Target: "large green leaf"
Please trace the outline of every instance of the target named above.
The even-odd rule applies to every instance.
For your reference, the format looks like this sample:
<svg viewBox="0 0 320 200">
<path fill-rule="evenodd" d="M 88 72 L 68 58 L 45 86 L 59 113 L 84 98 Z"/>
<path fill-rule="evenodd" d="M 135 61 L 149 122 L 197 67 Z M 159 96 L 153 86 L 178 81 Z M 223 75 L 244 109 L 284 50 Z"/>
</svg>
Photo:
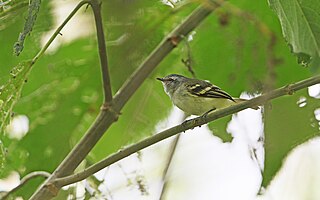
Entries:
<svg viewBox="0 0 320 200">
<path fill-rule="evenodd" d="M 261 2 L 257 3 L 253 6 L 249 1 L 230 1 L 247 13 L 249 13 L 256 18 L 259 23 L 264 23 L 270 31 L 275 34 L 276 41 L 271 50 L 269 44 L 262 45 L 261 37 L 264 36 L 263 34 L 251 35 L 252 39 L 244 40 L 244 46 L 250 46 L 250 40 L 252 48 L 243 48 L 236 51 L 236 55 L 240 53 L 245 56 L 240 56 L 241 62 L 246 64 L 243 67 L 248 67 L 248 72 L 243 75 L 237 84 L 244 84 L 242 87 L 246 89 L 255 85 L 265 87 L 267 83 L 268 72 L 274 73 L 273 81 L 274 87 L 279 87 L 305 78 L 311 75 L 309 70 L 299 67 L 294 58 L 287 49 L 287 45 L 281 40 L 282 35 L 277 18 L 273 15 L 266 2 Z M 310 121 L 315 116 L 311 116 L 316 105 L 316 100 L 309 99 L 307 94 L 299 92 L 308 99 L 309 105 L 300 109 L 296 103 L 300 96 L 296 95 L 289 97 L 283 97 L 272 102 L 272 110 L 267 110 L 267 115 L 264 120 L 265 126 L 265 141 L 266 145 L 265 154 L 265 166 L 262 185 L 267 186 L 280 168 L 283 160 L 293 148 L 310 138 L 318 134 L 316 128 L 312 127 Z M 247 24 L 233 31 L 234 37 L 238 37 L 242 35 L 247 35 L 246 29 L 251 26 Z M 268 67 L 268 60 L 275 58 L 282 61 Z M 250 18 L 244 17 L 237 23 L 242 23 Z M 267 57 L 267 52 L 272 53 L 274 58 Z M 261 55 L 257 59 L 255 55 Z M 225 59 L 227 59 L 228 54 L 226 54 Z M 300 130 L 305 129 L 303 133 Z M 251 56 L 248 52 L 252 52 Z M 285 118 L 286 116 L 286 120 L 280 120 Z M 228 39 L 224 41 L 227 43 Z"/>
<path fill-rule="evenodd" d="M 298 62 L 304 65 L 307 65 L 312 62 L 312 65 L 318 67 L 320 66 L 320 2 L 317 0 L 269 0 L 270 7 L 275 11 L 280 21 L 283 33 L 283 35 L 291 48 L 292 52 L 298 56 Z"/>
<path fill-rule="evenodd" d="M 265 128 L 266 140 L 265 149 L 266 153 L 265 160 L 265 170 L 263 176 L 263 186 L 267 186 L 277 172 L 280 168 L 284 159 L 292 149 L 313 137 L 320 135 L 319 126 L 314 114 L 315 109 L 319 108 L 319 100 L 309 97 L 307 91 L 306 90 L 296 93 L 295 95 L 274 100 L 272 104 L 272 109 L 266 111 Z"/>
</svg>

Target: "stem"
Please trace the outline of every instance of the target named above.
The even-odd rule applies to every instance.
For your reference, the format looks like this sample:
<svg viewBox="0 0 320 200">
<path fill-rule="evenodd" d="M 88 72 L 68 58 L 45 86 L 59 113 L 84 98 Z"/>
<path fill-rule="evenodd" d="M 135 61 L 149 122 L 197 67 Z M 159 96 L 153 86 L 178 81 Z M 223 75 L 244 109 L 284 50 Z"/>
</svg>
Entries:
<svg viewBox="0 0 320 200">
<path fill-rule="evenodd" d="M 180 125 L 173 127 L 143 140 L 126 148 L 121 150 L 118 152 L 111 155 L 105 159 L 89 167 L 83 171 L 79 173 L 62 178 L 57 179 L 53 182 L 60 187 L 76 182 L 80 181 L 86 178 L 104 168 L 128 156 L 154 144 L 179 133 L 207 123 L 226 116 L 232 114 L 236 113 L 242 110 L 260 105 L 265 103 L 270 100 L 289 94 L 290 95 L 297 91 L 310 86 L 320 83 L 320 75 L 319 75 L 298 82 L 293 84 L 288 85 L 277 89 L 247 101 L 222 109 L 216 111 L 212 113 L 205 117 L 203 116 L 199 117 L 186 121 Z"/>
</svg>

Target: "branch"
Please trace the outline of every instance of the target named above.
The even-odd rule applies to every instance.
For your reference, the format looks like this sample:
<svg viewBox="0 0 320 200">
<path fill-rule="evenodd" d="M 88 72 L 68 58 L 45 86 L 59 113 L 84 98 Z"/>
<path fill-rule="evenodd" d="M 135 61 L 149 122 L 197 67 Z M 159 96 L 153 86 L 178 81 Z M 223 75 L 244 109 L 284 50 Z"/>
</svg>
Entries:
<svg viewBox="0 0 320 200">
<path fill-rule="evenodd" d="M 207 123 L 226 116 L 232 114 L 236 113 L 242 110 L 260 105 L 265 103 L 270 100 L 286 95 L 292 95 L 296 91 L 311 86 L 315 84 L 320 83 L 320 75 L 319 75 L 301 81 L 299 82 L 282 87 L 252 99 L 226 108 L 215 111 L 207 116 L 196 117 L 196 118 L 186 121 L 180 125 L 171 128 L 152 136 L 141 141 L 117 152 L 111 155 L 105 159 L 89 167 L 83 171 L 79 173 L 62 178 L 57 179 L 53 182 L 60 187 L 83 180 L 84 179 L 104 168 L 134 153 L 172 136 L 185 131 Z"/>
<path fill-rule="evenodd" d="M 28 174 L 22 178 L 19 185 L 14 188 L 10 191 L 4 194 L 5 195 L 1 197 L 1 200 L 5 200 L 6 199 L 12 194 L 22 187 L 28 182 L 32 179 L 41 176 L 39 177 L 43 177 L 48 178 L 50 175 L 50 173 L 43 171 L 34 171 L 36 172 L 32 172 Z"/>
<path fill-rule="evenodd" d="M 104 101 L 110 104 L 112 100 L 112 92 L 111 88 L 109 72 L 108 67 L 108 62 L 106 50 L 106 45 L 103 28 L 102 22 L 101 11 L 101 4 L 97 1 L 99 0 L 91 0 L 93 1 L 89 1 L 89 3 L 92 7 L 95 19 L 97 34 L 99 52 L 100 62 L 102 74 L 103 83 L 104 95 Z"/>
<path fill-rule="evenodd" d="M 152 71 L 161 61 L 166 56 L 171 52 L 181 40 L 180 35 L 186 35 L 198 25 L 216 8 L 221 5 L 215 4 L 212 6 L 201 6 L 198 8 L 181 24 L 165 39 L 157 47 L 146 59 L 121 88 L 117 93 L 112 104 L 105 107 L 103 106 L 101 111 L 93 124 L 81 140 L 60 164 L 50 177 L 44 182 L 32 196 L 30 200 L 37 200 L 50 199 L 57 195 L 58 192 L 61 187 L 54 184 L 55 179 L 71 174 L 87 155 L 109 127 L 117 120 L 119 112 L 130 98 Z M 92 1 L 88 0 L 87 3 Z"/>
</svg>

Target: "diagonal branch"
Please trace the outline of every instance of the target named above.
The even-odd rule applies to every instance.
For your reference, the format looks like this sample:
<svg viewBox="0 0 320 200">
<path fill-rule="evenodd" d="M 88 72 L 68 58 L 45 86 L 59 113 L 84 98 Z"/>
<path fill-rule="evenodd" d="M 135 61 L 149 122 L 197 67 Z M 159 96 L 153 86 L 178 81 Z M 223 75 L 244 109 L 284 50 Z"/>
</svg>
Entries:
<svg viewBox="0 0 320 200">
<path fill-rule="evenodd" d="M 236 113 L 242 110 L 264 104 L 268 101 L 285 95 L 292 95 L 296 91 L 303 89 L 316 84 L 320 83 L 320 75 L 319 75 L 298 82 L 293 84 L 288 85 L 277 89 L 252 99 L 214 112 L 205 117 L 199 117 L 186 121 L 180 125 L 173 127 L 143 140 L 126 148 L 121 150 L 118 152 L 111 155 L 105 159 L 89 167 L 83 171 L 79 173 L 65 177 L 56 179 L 53 183 L 59 187 L 60 187 L 83 180 L 84 179 L 104 168 L 134 153 L 172 136 L 185 131 L 207 123 L 226 116 L 232 114 Z"/>
<path fill-rule="evenodd" d="M 1 197 L 0 198 L 1 200 L 5 200 L 6 199 L 12 194 L 22 187 L 28 182 L 32 179 L 39 177 L 41 177 L 48 178 L 50 175 L 50 173 L 43 171 L 34 171 L 36 172 L 32 172 L 28 174 L 21 179 L 20 184 L 8 192 L 6 193 Z"/>
<path fill-rule="evenodd" d="M 121 88 L 117 93 L 112 104 L 106 105 L 103 106 L 96 120 L 81 140 L 60 164 L 50 177 L 40 186 L 30 199 L 33 200 L 37 200 L 50 199 L 57 195 L 61 187 L 53 183 L 55 179 L 66 176 L 72 173 L 99 140 L 105 132 L 118 117 L 120 111 L 130 98 L 152 71 L 162 60 L 166 56 L 172 51 L 181 40 L 180 35 L 186 35 L 197 26 L 216 8 L 220 6 L 219 4 L 201 6 L 198 8 L 181 24 L 164 40 L 157 47 L 146 59 Z M 88 0 L 87 3 L 96 0 Z"/>
</svg>

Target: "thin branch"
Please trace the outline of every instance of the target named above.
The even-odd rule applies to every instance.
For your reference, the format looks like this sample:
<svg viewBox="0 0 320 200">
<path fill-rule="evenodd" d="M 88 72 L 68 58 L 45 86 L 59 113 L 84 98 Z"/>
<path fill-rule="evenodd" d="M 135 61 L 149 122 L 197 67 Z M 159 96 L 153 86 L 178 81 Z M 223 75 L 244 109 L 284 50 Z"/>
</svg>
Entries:
<svg viewBox="0 0 320 200">
<path fill-rule="evenodd" d="M 50 173 L 43 171 L 34 171 L 36 172 L 32 172 L 28 174 L 22 178 L 19 185 L 14 188 L 10 191 L 4 194 L 4 196 L 0 197 L 1 200 L 5 200 L 6 199 L 15 192 L 22 187 L 28 182 L 32 179 L 39 177 L 41 177 L 48 178 L 50 175 Z"/>
<path fill-rule="evenodd" d="M 126 148 L 121 150 L 118 152 L 111 155 L 105 159 L 89 167 L 83 171 L 79 173 L 62 178 L 56 179 L 53 183 L 59 187 L 61 187 L 76 182 L 80 181 L 86 178 L 104 168 L 134 153 L 172 136 L 185 131 L 207 123 L 215 120 L 238 112 L 245 109 L 261 105 L 270 100 L 286 95 L 292 95 L 294 92 L 313 85 L 320 83 L 320 75 L 319 75 L 301 81 L 299 82 L 282 87 L 252 99 L 214 112 L 205 117 L 199 117 L 186 121 L 180 125 L 173 127 L 143 140 Z"/>
<path fill-rule="evenodd" d="M 172 163 L 173 158 L 175 153 L 178 146 L 179 141 L 181 138 L 181 133 L 178 133 L 173 140 L 170 147 L 168 157 L 167 162 L 163 171 L 162 180 L 163 183 L 162 186 L 159 197 L 159 200 L 162 200 L 164 197 L 166 193 L 168 186 L 168 180 L 167 178 L 169 169 Z M 183 120 L 185 120 L 189 116 L 185 114 L 184 113 Z M 196 78 L 195 76 L 194 74 L 194 78 Z"/>
<path fill-rule="evenodd" d="M 171 147 L 169 153 L 169 157 L 165 166 L 165 168 L 163 172 L 163 176 L 162 178 L 163 182 L 163 186 L 162 186 L 160 195 L 159 200 L 163 199 L 164 196 L 166 192 L 168 184 L 167 178 L 169 168 L 171 165 L 174 155 L 176 151 L 176 149 L 178 145 L 179 139 L 180 141 L 181 134 L 177 134 L 174 139 L 171 145 Z"/>
<path fill-rule="evenodd" d="M 108 62 L 106 49 L 106 45 L 103 28 L 102 22 L 101 11 L 101 4 L 97 1 L 99 0 L 91 0 L 93 1 L 89 1 L 89 3 L 92 7 L 95 19 L 97 34 L 99 52 L 100 62 L 102 74 L 103 81 L 104 97 L 104 101 L 110 104 L 112 100 L 112 93 L 110 81 L 110 77 L 108 67 Z"/>
<path fill-rule="evenodd" d="M 159 45 L 133 74 L 117 93 L 112 104 L 107 107 L 103 106 L 101 111 L 93 124 L 81 140 L 60 164 L 50 177 L 40 186 L 30 199 L 33 200 L 37 200 L 50 199 L 56 196 L 61 187 L 54 184 L 55 179 L 71 174 L 96 144 L 105 132 L 118 117 L 120 111 L 130 98 L 152 71 L 161 61 L 166 56 L 171 52 L 181 40 L 180 35 L 186 35 L 198 25 L 216 8 L 221 5 L 215 4 L 212 6 L 201 6 L 198 8 L 164 40 Z"/>
<path fill-rule="evenodd" d="M 188 39 L 189 38 L 184 37 L 185 45 L 187 53 L 186 57 L 188 58 L 185 59 L 181 59 L 182 62 L 186 67 L 191 74 L 193 78 L 196 78 L 196 75 L 193 69 L 193 64 L 194 64 L 192 56 L 191 49 Z"/>
<path fill-rule="evenodd" d="M 89 3 L 91 1 L 89 0 L 84 0 L 80 2 L 69 15 L 64 21 L 56 30 L 45 45 L 33 59 L 33 63 L 35 63 L 44 53 L 53 41 L 60 33 L 63 28 L 77 12 L 82 6 Z"/>
</svg>

